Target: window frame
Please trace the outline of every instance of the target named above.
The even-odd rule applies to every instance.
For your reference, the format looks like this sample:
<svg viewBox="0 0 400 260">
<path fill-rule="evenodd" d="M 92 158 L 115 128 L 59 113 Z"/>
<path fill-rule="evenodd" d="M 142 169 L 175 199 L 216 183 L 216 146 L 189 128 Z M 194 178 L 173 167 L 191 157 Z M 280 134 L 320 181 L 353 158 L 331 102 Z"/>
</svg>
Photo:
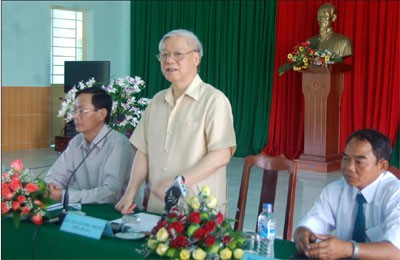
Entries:
<svg viewBox="0 0 400 260">
<path fill-rule="evenodd" d="M 64 64 L 60 65 L 54 65 L 54 59 L 59 57 L 63 58 L 69 56 L 55 55 L 54 52 L 54 48 L 61 47 L 66 47 L 64 46 L 55 46 L 54 41 L 55 38 L 60 38 L 54 36 L 54 31 L 55 27 L 54 24 L 54 20 L 59 18 L 54 18 L 53 13 L 54 10 L 61 10 L 77 12 L 82 12 L 82 47 L 78 46 L 77 42 L 78 40 L 75 31 L 75 37 L 69 39 L 74 39 L 75 43 L 74 50 L 74 59 L 68 59 L 66 60 L 79 61 L 83 61 L 87 60 L 87 35 L 86 31 L 87 25 L 87 10 L 79 8 L 73 8 L 58 6 L 51 6 L 51 32 L 50 55 L 50 85 L 55 86 L 63 86 L 65 81 L 54 83 L 54 76 L 62 76 L 64 79 Z M 82 59 L 77 59 L 77 50 L 82 48 Z M 58 73 L 55 73 L 55 66 L 62 68 L 62 74 Z M 77 27 L 76 24 L 78 20 L 77 15 L 75 15 L 75 19 L 70 20 L 75 22 L 75 26 L 74 30 L 77 31 Z"/>
</svg>

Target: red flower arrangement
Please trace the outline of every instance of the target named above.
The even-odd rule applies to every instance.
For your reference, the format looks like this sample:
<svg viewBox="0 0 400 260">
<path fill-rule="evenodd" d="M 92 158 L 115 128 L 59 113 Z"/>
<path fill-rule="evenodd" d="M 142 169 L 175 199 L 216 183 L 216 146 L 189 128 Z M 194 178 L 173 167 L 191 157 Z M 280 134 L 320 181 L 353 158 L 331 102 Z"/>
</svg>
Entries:
<svg viewBox="0 0 400 260">
<path fill-rule="evenodd" d="M 181 201 L 169 211 L 165 219 L 161 219 L 153 229 L 151 234 L 147 242 L 147 254 L 154 252 L 163 257 L 185 259 L 194 259 L 198 260 L 207 259 L 241 259 L 244 253 L 241 247 L 243 243 L 242 233 L 237 231 L 233 231 L 231 225 L 224 217 L 218 207 L 216 198 L 210 194 L 210 188 L 204 185 L 198 195 L 192 196 L 188 196 L 185 201 Z"/>
<path fill-rule="evenodd" d="M 39 225 L 41 224 L 46 213 L 45 208 L 51 200 L 43 197 L 47 190 L 45 182 L 39 178 L 33 178 L 32 173 L 29 169 L 24 169 L 22 161 L 23 160 L 17 159 L 11 162 L 11 169 L 3 173 L 1 177 L 2 184 L 1 189 L 1 215 L 12 216 L 16 227 L 18 227 L 21 220 L 21 218 L 30 218 L 35 224 Z"/>
<path fill-rule="evenodd" d="M 326 50 L 322 51 L 316 50 L 311 47 L 311 43 L 309 41 L 305 41 L 294 47 L 292 52 L 288 53 L 286 63 L 279 67 L 278 72 L 279 72 L 279 76 L 283 75 L 286 71 L 290 70 L 299 71 L 303 69 L 306 69 L 312 64 L 324 67 L 328 64 L 333 64 L 338 62 L 342 62 L 342 58 L 334 53 L 334 52 L 330 50 Z"/>
</svg>

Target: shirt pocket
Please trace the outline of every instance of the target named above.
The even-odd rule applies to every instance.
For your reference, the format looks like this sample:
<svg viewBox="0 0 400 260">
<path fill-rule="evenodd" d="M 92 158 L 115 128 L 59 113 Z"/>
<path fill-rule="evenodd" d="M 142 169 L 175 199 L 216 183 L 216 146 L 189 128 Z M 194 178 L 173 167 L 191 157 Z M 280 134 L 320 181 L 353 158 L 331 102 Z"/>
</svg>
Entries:
<svg viewBox="0 0 400 260">
<path fill-rule="evenodd" d="M 177 141 L 181 143 L 181 147 L 185 147 L 185 149 L 189 149 L 187 148 L 196 145 L 198 145 L 199 138 L 204 139 L 204 130 L 200 130 L 201 125 L 199 122 L 188 120 L 187 120 L 179 122 L 180 123 L 175 126 L 175 130 L 174 141 Z"/>
</svg>

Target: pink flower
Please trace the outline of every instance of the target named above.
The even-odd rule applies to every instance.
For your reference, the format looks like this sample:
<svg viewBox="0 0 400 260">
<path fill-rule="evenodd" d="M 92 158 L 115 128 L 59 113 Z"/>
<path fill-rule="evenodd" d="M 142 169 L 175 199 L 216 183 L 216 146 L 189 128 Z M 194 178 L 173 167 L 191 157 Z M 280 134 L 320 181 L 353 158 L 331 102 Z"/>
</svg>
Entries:
<svg viewBox="0 0 400 260">
<path fill-rule="evenodd" d="M 13 172 L 12 177 L 11 175 L 11 180 L 16 179 L 18 179 L 19 181 L 20 177 L 20 174 L 17 172 Z"/>
<path fill-rule="evenodd" d="M 9 185 L 9 188 L 13 191 L 19 191 L 17 190 L 22 189 L 22 184 L 19 178 L 15 178 L 13 177 Z"/>
<path fill-rule="evenodd" d="M 20 203 L 24 203 L 26 201 L 26 197 L 24 195 L 20 195 L 17 197 L 17 201 Z"/>
<path fill-rule="evenodd" d="M 2 202 L 1 205 L 1 213 L 4 214 L 8 212 L 9 212 L 10 208 L 9 208 L 7 203 L 6 202 Z"/>
<path fill-rule="evenodd" d="M 43 188 L 45 184 L 43 180 L 33 181 L 29 182 L 32 176 L 30 171 L 24 168 L 22 160 L 19 159 L 12 161 L 10 171 L 2 173 L 1 194 L 2 203 L 1 206 L 2 214 L 6 214 L 13 213 L 22 216 L 29 216 L 35 224 L 41 225 L 44 212 L 40 210 L 45 207 L 44 203 L 39 200 L 41 193 L 37 192 L 40 191 L 43 183 Z M 17 227 L 19 222 L 19 218 L 17 218 L 15 224 Z"/>
<path fill-rule="evenodd" d="M 30 193 L 32 193 L 38 191 L 40 189 L 39 186 L 38 186 L 33 183 L 28 183 L 25 187 L 26 190 Z"/>
<path fill-rule="evenodd" d="M 12 209 L 15 210 L 19 209 L 20 207 L 20 203 L 17 201 L 13 201 L 12 204 Z"/>
<path fill-rule="evenodd" d="M 23 170 L 24 167 L 23 166 L 22 160 L 21 159 L 17 159 L 11 162 L 11 168 L 15 169 L 13 170 L 19 172 Z"/>
<path fill-rule="evenodd" d="M 25 207 L 22 207 L 22 210 L 21 208 L 23 215 L 28 215 L 29 214 L 31 209 L 27 206 L 23 206 Z"/>
<path fill-rule="evenodd" d="M 41 225 L 42 223 L 42 215 L 39 213 L 37 213 L 32 217 L 32 221 L 37 225 Z"/>
<path fill-rule="evenodd" d="M 8 184 L 3 182 L 1 185 L 1 188 L 2 190 L 9 189 L 8 186 Z"/>
<path fill-rule="evenodd" d="M 2 184 L 2 189 L 1 193 L 2 197 L 6 200 L 11 200 L 14 194 L 9 188 L 7 184 L 3 185 Z"/>
</svg>

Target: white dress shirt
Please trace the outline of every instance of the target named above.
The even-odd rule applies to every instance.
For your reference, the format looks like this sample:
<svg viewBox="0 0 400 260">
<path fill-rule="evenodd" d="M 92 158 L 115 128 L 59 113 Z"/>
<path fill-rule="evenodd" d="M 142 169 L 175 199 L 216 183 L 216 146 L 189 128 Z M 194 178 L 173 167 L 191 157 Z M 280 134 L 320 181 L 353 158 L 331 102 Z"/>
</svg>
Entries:
<svg viewBox="0 0 400 260">
<path fill-rule="evenodd" d="M 105 125 L 104 125 L 93 141 L 90 145 L 85 141 L 83 134 L 79 134 L 72 139 L 69 143 L 67 149 L 63 152 L 50 169 L 45 178 L 46 183 L 54 183 L 59 185 L 65 190 L 69 178 L 74 171 L 76 171 L 75 176 L 72 177 L 69 187 L 69 202 L 86 204 L 93 203 L 116 203 L 121 197 L 124 192 L 130 177 L 130 172 L 134 156 L 134 151 L 127 137 Z M 77 171 L 76 169 L 86 155 L 92 148 L 93 150 Z M 107 133 L 111 130 L 107 137 L 103 138 Z M 141 201 L 139 197 L 137 201 Z"/>
<path fill-rule="evenodd" d="M 387 171 L 383 173 L 372 183 L 363 189 L 361 192 L 367 202 L 364 205 L 364 210 L 366 221 L 366 242 L 389 241 L 400 250 L 400 181 L 391 173 Z M 305 217 L 299 222 L 298 226 L 303 226 L 307 227 L 317 234 L 329 234 L 336 229 L 336 236 L 343 240 L 347 241 L 351 240 L 357 208 L 356 196 L 359 191 L 356 187 L 348 185 L 343 177 L 340 179 L 331 183 L 324 188 L 314 205 Z"/>
</svg>

